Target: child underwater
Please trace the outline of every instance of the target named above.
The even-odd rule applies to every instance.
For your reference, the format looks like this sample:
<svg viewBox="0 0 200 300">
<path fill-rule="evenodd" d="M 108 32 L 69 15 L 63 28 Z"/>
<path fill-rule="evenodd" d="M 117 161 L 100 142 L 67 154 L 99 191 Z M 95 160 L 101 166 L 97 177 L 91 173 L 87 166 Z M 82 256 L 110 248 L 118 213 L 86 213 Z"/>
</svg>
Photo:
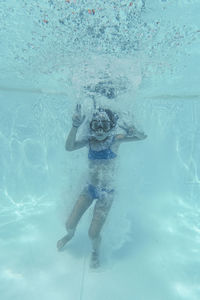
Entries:
<svg viewBox="0 0 200 300">
<path fill-rule="evenodd" d="M 78 129 L 84 121 L 85 116 L 82 116 L 81 109 L 81 105 L 77 105 L 76 110 L 72 118 L 72 127 L 66 140 L 65 149 L 68 151 L 73 151 L 88 146 L 89 174 L 89 179 L 88 183 L 83 190 L 74 206 L 70 215 L 66 222 L 66 226 L 67 234 L 57 242 L 57 247 L 59 251 L 64 247 L 67 242 L 71 240 L 74 235 L 78 222 L 84 213 L 90 206 L 95 199 L 96 201 L 94 208 L 92 220 L 89 229 L 88 233 L 92 243 L 92 251 L 90 265 L 93 269 L 99 267 L 99 251 L 101 240 L 101 230 L 105 222 L 113 201 L 114 196 L 113 179 L 115 171 L 115 160 L 119 147 L 122 142 L 137 141 L 145 139 L 147 135 L 139 131 L 133 126 L 128 126 L 124 121 L 124 125 L 117 125 L 124 130 L 126 134 L 116 134 L 114 130 L 117 124 L 118 116 L 109 109 L 100 108 L 96 109 L 90 122 L 90 134 L 87 139 L 77 140 L 76 137 Z"/>
</svg>

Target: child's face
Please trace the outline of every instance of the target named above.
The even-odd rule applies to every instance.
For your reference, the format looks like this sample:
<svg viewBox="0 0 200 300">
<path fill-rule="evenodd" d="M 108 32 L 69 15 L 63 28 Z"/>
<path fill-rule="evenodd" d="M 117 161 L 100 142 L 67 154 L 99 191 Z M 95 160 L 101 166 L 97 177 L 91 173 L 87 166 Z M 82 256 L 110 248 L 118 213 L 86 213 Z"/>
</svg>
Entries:
<svg viewBox="0 0 200 300">
<path fill-rule="evenodd" d="M 90 128 L 94 134 L 95 138 L 100 141 L 106 139 L 104 138 L 108 137 L 109 133 L 111 129 L 111 123 L 107 115 L 100 115 L 97 117 L 93 118 L 93 119 L 90 124 Z"/>
<path fill-rule="evenodd" d="M 102 119 L 93 119 L 90 124 L 90 128 L 94 131 L 98 131 L 100 129 L 104 131 L 102 132 L 109 132 L 111 129 L 111 122 L 108 120 L 104 118 L 100 118 Z"/>
<path fill-rule="evenodd" d="M 99 141 L 101 141 L 107 138 L 109 134 L 108 132 L 104 132 L 103 129 L 99 128 L 99 129 L 95 131 L 95 139 Z"/>
</svg>

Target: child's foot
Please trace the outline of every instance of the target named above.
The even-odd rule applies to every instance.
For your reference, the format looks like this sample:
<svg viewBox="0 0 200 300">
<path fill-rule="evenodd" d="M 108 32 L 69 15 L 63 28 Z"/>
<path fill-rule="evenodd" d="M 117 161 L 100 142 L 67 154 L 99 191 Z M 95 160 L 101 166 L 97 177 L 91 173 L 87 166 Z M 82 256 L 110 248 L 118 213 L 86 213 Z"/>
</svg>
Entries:
<svg viewBox="0 0 200 300">
<path fill-rule="evenodd" d="M 66 235 L 61 239 L 59 241 L 58 239 L 57 246 L 58 251 L 60 251 L 65 245 L 70 239 L 71 241 L 72 236 L 68 234 Z"/>
<path fill-rule="evenodd" d="M 100 264 L 99 263 L 99 256 L 97 252 L 95 251 L 93 251 L 91 255 L 90 263 L 90 267 L 94 269 L 98 268 Z"/>
</svg>

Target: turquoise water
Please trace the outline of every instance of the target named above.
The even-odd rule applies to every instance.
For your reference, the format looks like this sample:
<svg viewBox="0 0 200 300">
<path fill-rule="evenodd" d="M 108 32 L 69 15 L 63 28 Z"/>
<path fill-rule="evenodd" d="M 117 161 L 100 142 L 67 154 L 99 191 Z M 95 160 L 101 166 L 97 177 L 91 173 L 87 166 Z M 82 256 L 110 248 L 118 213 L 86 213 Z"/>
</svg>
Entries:
<svg viewBox="0 0 200 300">
<path fill-rule="evenodd" d="M 199 1 L 192 0 L 156 1 L 48 1 L 0 1 L 1 38 L 0 67 L 0 246 L 0 294 L 2 300 L 32 300 L 40 298 L 51 300 L 71 299 L 76 300 L 122 299 L 151 300 L 200 300 L 200 206 L 199 202 L 200 188 L 199 160 L 200 138 L 199 122 L 200 112 L 199 65 L 200 57 L 199 42 L 200 36 Z M 84 184 L 87 171 L 87 149 L 67 153 L 64 148 L 66 138 L 71 126 L 71 119 L 76 103 L 81 103 L 85 113 L 89 114 L 93 106 L 93 97 L 100 103 L 112 108 L 120 114 L 121 118 L 132 121 L 149 135 L 143 142 L 123 144 L 120 149 L 116 179 L 116 198 L 107 222 L 103 228 L 102 257 L 102 267 L 93 273 L 88 266 L 90 243 L 87 233 L 92 214 L 92 207 L 81 221 L 75 237 L 62 253 L 56 251 L 56 241 L 65 234 L 64 225 L 66 217 Z M 94 85 L 103 80 L 112 81 L 117 96 L 113 99 L 85 87 Z M 85 134 L 83 125 L 80 136 Z"/>
</svg>

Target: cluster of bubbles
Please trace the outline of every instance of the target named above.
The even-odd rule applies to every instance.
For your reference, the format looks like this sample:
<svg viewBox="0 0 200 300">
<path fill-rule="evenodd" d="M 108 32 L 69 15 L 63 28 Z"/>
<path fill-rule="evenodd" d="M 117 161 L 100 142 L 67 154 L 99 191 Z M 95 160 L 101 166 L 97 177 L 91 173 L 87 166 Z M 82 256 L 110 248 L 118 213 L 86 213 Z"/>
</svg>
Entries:
<svg viewBox="0 0 200 300">
<path fill-rule="evenodd" d="M 148 1 L 144 0 L 126 1 L 90 1 L 66 0 L 54 1 L 50 0 L 42 1 L 37 0 L 33 2 L 25 0 L 16 2 L 16 6 L 12 6 L 5 2 L 4 9 L 0 12 L 2 16 L 1 32 L 5 34 L 9 30 L 6 38 L 9 50 L 7 55 L 11 58 L 20 63 L 18 67 L 25 72 L 25 66 L 29 66 L 29 70 L 33 73 L 51 74 L 57 71 L 61 72 L 61 78 L 69 76 L 69 70 L 74 68 L 73 59 L 80 56 L 89 62 L 92 55 L 107 55 L 122 58 L 128 56 L 136 57 L 140 56 L 144 63 L 143 67 L 151 71 L 148 72 L 156 72 L 158 68 L 162 71 L 166 69 L 166 60 L 181 52 L 185 51 L 186 45 L 190 44 L 199 39 L 199 29 L 194 25 L 190 25 L 182 23 L 176 24 L 175 20 L 170 18 L 170 12 L 168 15 L 168 10 L 173 3 L 170 1 Z"/>
</svg>

